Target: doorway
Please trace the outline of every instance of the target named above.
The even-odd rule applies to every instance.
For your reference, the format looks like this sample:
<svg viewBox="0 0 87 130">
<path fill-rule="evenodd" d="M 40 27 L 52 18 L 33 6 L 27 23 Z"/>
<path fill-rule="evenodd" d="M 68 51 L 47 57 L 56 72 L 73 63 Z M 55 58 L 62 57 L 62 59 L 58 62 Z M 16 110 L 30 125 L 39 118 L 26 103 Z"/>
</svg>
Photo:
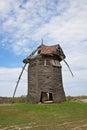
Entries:
<svg viewBox="0 0 87 130">
<path fill-rule="evenodd" d="M 40 102 L 44 103 L 46 101 L 53 101 L 53 97 L 52 93 L 48 92 L 41 92 Z"/>
</svg>

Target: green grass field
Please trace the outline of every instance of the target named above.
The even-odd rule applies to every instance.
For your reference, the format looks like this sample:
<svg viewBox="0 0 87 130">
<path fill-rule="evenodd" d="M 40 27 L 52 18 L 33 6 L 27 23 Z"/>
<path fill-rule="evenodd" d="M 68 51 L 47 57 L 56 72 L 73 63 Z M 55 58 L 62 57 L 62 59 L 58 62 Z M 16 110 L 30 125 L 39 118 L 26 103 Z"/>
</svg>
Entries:
<svg viewBox="0 0 87 130">
<path fill-rule="evenodd" d="M 0 107 L 0 130 L 87 130 L 87 103 L 71 101 L 66 101 L 68 102 L 65 102 L 57 104 L 29 104 L 25 103 L 15 104 L 1 104 Z"/>
</svg>

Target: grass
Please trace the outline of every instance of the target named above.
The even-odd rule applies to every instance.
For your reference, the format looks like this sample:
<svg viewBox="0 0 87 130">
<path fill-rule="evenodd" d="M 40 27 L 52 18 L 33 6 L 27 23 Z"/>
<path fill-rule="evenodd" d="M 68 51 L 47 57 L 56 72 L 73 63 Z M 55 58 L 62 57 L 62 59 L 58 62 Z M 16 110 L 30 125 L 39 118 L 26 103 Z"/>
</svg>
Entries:
<svg viewBox="0 0 87 130">
<path fill-rule="evenodd" d="M 87 103 L 78 102 L 72 101 L 68 101 L 66 102 L 65 102 L 57 104 L 29 104 L 25 103 L 15 104 L 1 104 L 0 107 L 0 130 L 4 130 L 2 129 L 9 130 L 18 130 L 20 127 L 20 130 L 26 130 L 24 129 L 31 130 L 86 130 L 87 128 Z"/>
</svg>

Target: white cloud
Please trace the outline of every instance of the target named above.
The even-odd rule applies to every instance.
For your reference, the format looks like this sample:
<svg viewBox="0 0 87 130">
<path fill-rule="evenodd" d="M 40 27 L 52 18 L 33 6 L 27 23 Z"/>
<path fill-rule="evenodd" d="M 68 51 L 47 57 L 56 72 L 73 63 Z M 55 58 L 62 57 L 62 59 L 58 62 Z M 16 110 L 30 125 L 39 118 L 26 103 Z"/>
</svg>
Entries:
<svg viewBox="0 0 87 130">
<path fill-rule="evenodd" d="M 66 44 L 64 45 L 73 43 L 78 44 L 78 43 L 86 38 L 86 34 L 87 29 L 86 25 L 87 21 L 87 4 L 86 0 L 74 1 L 69 1 L 67 0 L 66 2 L 62 0 L 55 3 L 54 1 L 49 2 L 51 1 L 42 0 L 41 2 L 34 0 L 27 1 L 26 3 L 23 3 L 23 1 L 19 1 L 19 2 L 16 1 L 12 3 L 12 0 L 7 0 L 7 6 L 9 9 L 9 11 L 7 11 L 9 15 L 7 20 L 3 23 L 3 27 L 4 31 L 11 33 L 12 37 L 10 37 L 14 39 L 13 48 L 15 44 L 15 40 L 20 42 L 22 37 L 23 37 L 25 40 L 27 36 L 28 41 L 32 39 L 35 41 L 39 40 L 42 38 L 47 39 L 45 40 L 49 39 L 48 42 L 51 38 L 52 42 L 51 44 L 54 42 L 61 42 L 61 44 L 65 43 Z M 25 45 L 22 41 L 21 45 L 22 43 L 26 47 L 27 47 L 26 44 Z M 2 2 L 5 4 L 6 1 Z M 22 48 L 22 46 L 19 47 Z M 19 52 L 21 50 L 20 48 Z M 12 16 L 11 14 L 12 11 Z M 48 6 L 49 4 L 49 8 Z M 13 7 L 13 11 L 12 9 Z"/>
<path fill-rule="evenodd" d="M 69 95 L 73 96 L 80 95 L 87 95 L 87 69 L 73 70 L 72 68 L 72 71 L 74 75 L 74 77 L 72 77 L 67 67 L 63 64 L 62 63 L 63 75 L 63 83 L 66 95 L 68 95 L 69 97 Z"/>
<path fill-rule="evenodd" d="M 1 74 L 0 79 L 0 96 L 8 96 L 8 97 L 13 95 L 13 94 L 16 84 L 17 81 L 20 73 L 22 69 L 23 68 L 0 68 L 0 76 Z M 18 86 L 17 92 L 15 96 L 27 95 L 27 73 L 25 70 L 24 72 Z"/>
<path fill-rule="evenodd" d="M 2 15 L 3 13 L 3 15 L 7 14 L 10 10 L 10 6 L 8 0 L 7 1 L 3 0 L 0 0 L 0 14 Z"/>
</svg>

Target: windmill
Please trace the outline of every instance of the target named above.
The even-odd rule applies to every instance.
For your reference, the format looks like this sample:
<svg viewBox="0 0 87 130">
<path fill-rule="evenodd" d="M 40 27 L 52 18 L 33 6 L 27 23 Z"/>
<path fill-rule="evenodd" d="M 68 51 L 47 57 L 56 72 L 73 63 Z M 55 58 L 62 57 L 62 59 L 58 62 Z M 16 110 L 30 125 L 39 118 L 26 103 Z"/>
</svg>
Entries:
<svg viewBox="0 0 87 130">
<path fill-rule="evenodd" d="M 67 66 L 69 70 L 73 77 L 73 74 L 68 64 L 65 60 L 65 54 L 64 54 L 62 49 L 59 44 L 51 46 L 47 46 L 42 43 L 42 44 L 36 49 L 25 59 L 22 61 L 25 63 L 21 72 L 18 79 L 13 95 L 13 100 L 20 80 L 24 70 L 27 64 L 28 64 L 28 86 L 27 101 L 31 103 L 35 103 L 47 101 L 53 100 L 51 101 L 55 102 L 61 102 L 66 100 L 65 93 L 63 88 L 62 75 L 62 68 L 60 62 L 63 61 L 64 61 Z M 33 54 L 38 53 L 35 55 Z"/>
</svg>

